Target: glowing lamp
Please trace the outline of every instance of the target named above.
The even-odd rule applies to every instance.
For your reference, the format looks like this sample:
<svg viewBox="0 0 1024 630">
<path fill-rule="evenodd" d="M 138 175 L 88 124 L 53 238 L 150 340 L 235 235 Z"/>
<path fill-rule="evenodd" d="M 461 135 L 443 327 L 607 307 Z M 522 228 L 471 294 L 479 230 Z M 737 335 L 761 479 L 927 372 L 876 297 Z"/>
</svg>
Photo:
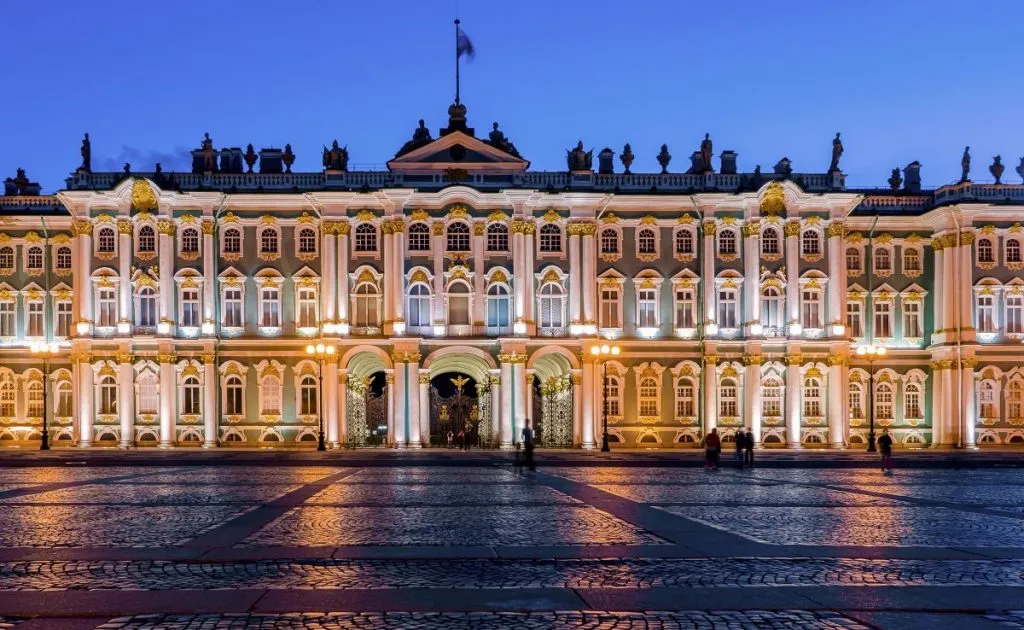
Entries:
<svg viewBox="0 0 1024 630">
<path fill-rule="evenodd" d="M 763 326 L 759 323 L 753 323 L 750 327 L 750 334 L 754 336 L 758 336 L 762 335 L 763 331 Z"/>
</svg>

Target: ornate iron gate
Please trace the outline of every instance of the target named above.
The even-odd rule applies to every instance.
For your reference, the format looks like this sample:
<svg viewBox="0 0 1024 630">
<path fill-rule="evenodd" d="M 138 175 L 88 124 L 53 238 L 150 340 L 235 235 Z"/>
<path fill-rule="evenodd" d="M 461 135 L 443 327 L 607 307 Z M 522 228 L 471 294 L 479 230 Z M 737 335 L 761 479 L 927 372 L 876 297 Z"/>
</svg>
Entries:
<svg viewBox="0 0 1024 630">
<path fill-rule="evenodd" d="M 366 446 L 387 446 L 387 388 L 386 384 L 378 394 L 373 392 L 371 388 L 367 388 L 365 401 L 367 431 Z"/>
<path fill-rule="evenodd" d="M 447 446 L 449 433 L 451 434 L 451 442 L 455 447 L 460 445 L 459 433 L 464 431 L 466 440 L 470 445 L 479 446 L 481 437 L 480 424 L 483 417 L 476 396 L 470 395 L 477 389 L 466 386 L 471 380 L 459 375 L 449 379 L 456 389 L 453 394 L 446 397 L 441 395 L 437 387 L 432 384 L 430 390 L 430 442 L 432 446 Z"/>
<path fill-rule="evenodd" d="M 386 444 L 387 430 L 387 389 L 386 384 L 378 394 L 373 391 L 373 377 L 353 377 L 350 381 L 347 390 L 347 420 L 348 430 L 347 443 L 349 447 L 372 446 L 382 446 Z"/>
</svg>

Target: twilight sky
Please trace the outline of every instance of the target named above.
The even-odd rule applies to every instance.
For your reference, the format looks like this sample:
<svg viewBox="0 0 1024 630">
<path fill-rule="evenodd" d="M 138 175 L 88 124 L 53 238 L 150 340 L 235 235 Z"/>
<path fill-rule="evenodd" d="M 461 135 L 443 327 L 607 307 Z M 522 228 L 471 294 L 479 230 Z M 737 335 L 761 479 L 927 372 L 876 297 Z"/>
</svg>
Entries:
<svg viewBox="0 0 1024 630">
<path fill-rule="evenodd" d="M 884 186 L 891 169 L 918 159 L 926 187 L 956 180 L 964 145 L 972 145 L 974 181 L 991 180 L 987 167 L 998 152 L 1007 168 L 1003 181 L 1020 182 L 1014 170 L 1024 152 L 1024 1 L 996 0 L 975 4 L 947 0 L 746 2 L 677 0 L 495 1 L 461 0 L 458 11 L 478 54 L 463 70 L 463 100 L 479 137 L 496 121 L 537 171 L 565 169 L 565 150 L 579 139 L 595 150 L 632 143 L 636 171 L 656 171 L 659 146 L 666 142 L 674 158 L 669 170 L 684 171 L 704 132 L 711 132 L 716 156 L 723 148 L 738 151 L 740 171 L 767 170 L 784 155 L 792 160 L 795 171 L 825 172 L 835 131 L 843 133 L 849 187 Z M 294 170 L 321 170 L 320 147 L 336 138 L 350 150 L 350 168 L 383 167 L 423 118 L 436 136 L 454 96 L 454 0 L 200 2 L 141 3 L 136 0 L 6 2 L 0 21 L 0 56 L 3 79 L 0 179 L 12 176 L 19 166 L 51 193 L 78 164 L 81 135 L 91 132 L 94 170 L 120 170 L 124 160 L 145 171 L 161 160 L 165 171 L 188 169 L 188 153 L 209 130 L 216 146 L 292 146 L 298 157 Z"/>
</svg>

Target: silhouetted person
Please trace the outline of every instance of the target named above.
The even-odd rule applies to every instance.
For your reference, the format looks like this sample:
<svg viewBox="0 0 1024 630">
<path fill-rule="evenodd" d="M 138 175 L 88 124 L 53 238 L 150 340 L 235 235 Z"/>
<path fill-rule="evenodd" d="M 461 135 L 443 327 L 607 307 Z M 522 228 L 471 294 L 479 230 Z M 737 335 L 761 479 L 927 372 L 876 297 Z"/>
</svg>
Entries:
<svg viewBox="0 0 1024 630">
<path fill-rule="evenodd" d="M 534 457 L 533 430 L 528 419 L 522 431 L 522 435 L 525 457 L 525 464 L 531 471 L 535 471 L 536 467 Z"/>
<path fill-rule="evenodd" d="M 892 473 L 892 449 L 893 441 L 886 428 L 883 428 L 882 434 L 878 440 L 878 446 L 881 457 L 881 467 L 883 473 Z"/>
<path fill-rule="evenodd" d="M 743 468 L 744 464 L 744 451 L 746 440 L 745 434 L 742 429 L 737 429 L 734 434 L 735 460 L 737 468 Z"/>
<path fill-rule="evenodd" d="M 744 451 L 744 466 L 748 466 L 752 468 L 754 464 L 754 443 L 755 441 L 753 432 L 748 428 L 745 438 Z"/>
<path fill-rule="evenodd" d="M 717 432 L 717 428 L 712 428 L 711 433 L 704 437 L 705 452 L 706 456 L 705 468 L 717 470 L 719 454 L 721 449 L 721 442 L 720 437 Z"/>
</svg>

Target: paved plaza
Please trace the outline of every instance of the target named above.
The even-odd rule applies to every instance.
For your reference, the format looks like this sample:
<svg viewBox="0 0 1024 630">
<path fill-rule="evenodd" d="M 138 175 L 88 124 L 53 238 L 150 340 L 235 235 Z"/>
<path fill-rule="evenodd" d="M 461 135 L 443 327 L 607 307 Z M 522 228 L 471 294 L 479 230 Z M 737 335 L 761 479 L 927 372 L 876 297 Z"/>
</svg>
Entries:
<svg viewBox="0 0 1024 630">
<path fill-rule="evenodd" d="M 75 630 L 96 628 L 133 630 L 395 628 L 653 628 L 1024 628 L 1024 468 L 905 469 L 888 478 L 872 468 L 771 467 L 711 472 L 666 461 L 637 463 L 624 456 L 578 462 L 553 458 L 536 473 L 519 474 L 500 456 L 388 459 L 353 456 L 329 459 L 330 465 L 292 461 L 195 464 L 168 457 L 153 465 L 104 465 L 108 461 L 38 461 L 6 457 L 0 470 L 0 628 Z"/>
</svg>

